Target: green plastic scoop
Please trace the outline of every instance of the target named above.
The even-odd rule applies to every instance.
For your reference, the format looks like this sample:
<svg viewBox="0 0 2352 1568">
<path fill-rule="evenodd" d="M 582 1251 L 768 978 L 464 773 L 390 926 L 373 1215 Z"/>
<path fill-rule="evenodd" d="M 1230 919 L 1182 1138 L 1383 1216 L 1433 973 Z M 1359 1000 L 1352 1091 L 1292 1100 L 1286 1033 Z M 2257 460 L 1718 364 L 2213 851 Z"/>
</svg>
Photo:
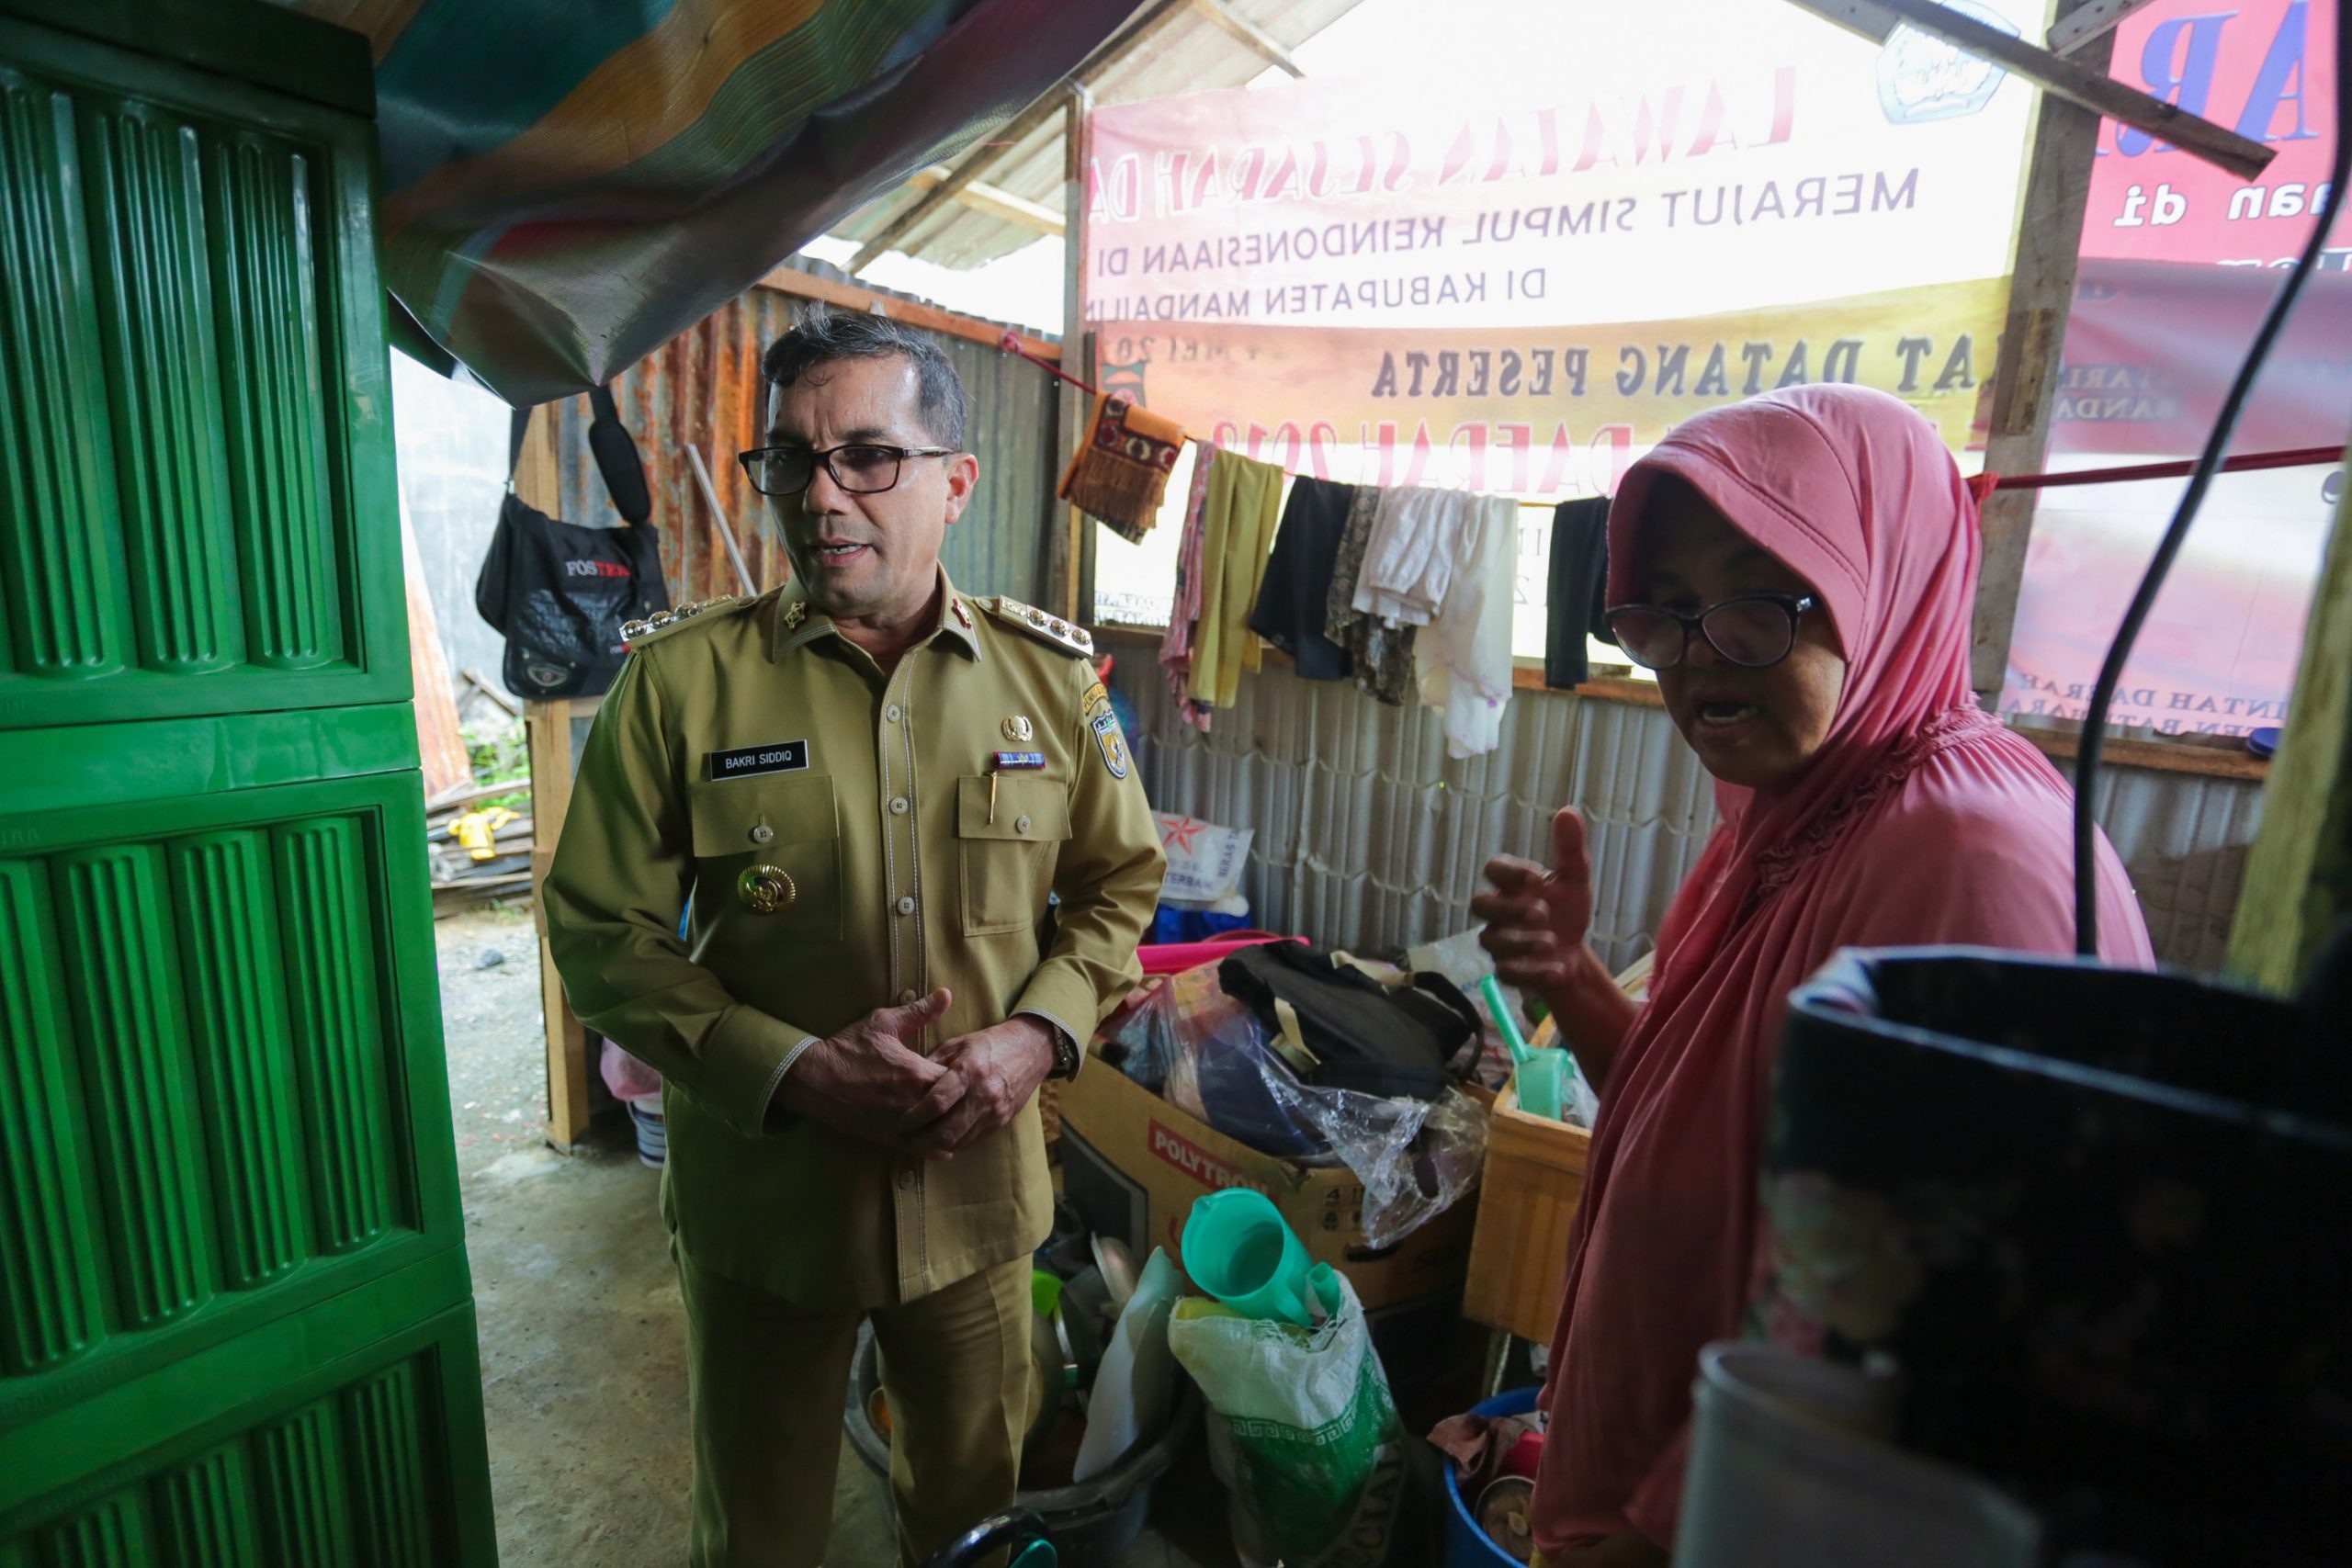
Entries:
<svg viewBox="0 0 2352 1568">
<path fill-rule="evenodd" d="M 1571 1055 L 1566 1049 L 1532 1050 L 1524 1039 L 1494 976 L 1488 974 L 1480 980 L 1482 993 L 1513 1057 L 1518 1103 L 1529 1114 L 1545 1120 L 1561 1121 L 1566 1087 L 1574 1070 Z"/>
</svg>

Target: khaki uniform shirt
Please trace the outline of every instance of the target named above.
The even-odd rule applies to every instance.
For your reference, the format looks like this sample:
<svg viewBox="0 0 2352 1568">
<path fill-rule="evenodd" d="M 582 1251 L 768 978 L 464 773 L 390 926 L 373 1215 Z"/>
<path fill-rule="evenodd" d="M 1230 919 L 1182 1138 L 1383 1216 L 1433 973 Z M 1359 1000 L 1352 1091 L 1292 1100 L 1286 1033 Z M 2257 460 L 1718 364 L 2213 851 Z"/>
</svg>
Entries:
<svg viewBox="0 0 2352 1568">
<path fill-rule="evenodd" d="M 1140 976 L 1135 950 L 1155 910 L 1164 863 L 1148 802 L 1079 631 L 1011 601 L 964 598 L 944 576 L 939 624 L 888 674 L 791 588 L 708 611 L 640 638 L 597 715 L 543 896 L 548 943 L 573 1007 L 584 1022 L 659 1069 L 668 1084 L 663 1215 L 696 1265 L 812 1307 L 870 1307 L 909 1302 L 1033 1249 L 1050 1233 L 1052 1192 L 1035 1101 L 1012 1124 L 943 1162 L 910 1159 L 771 1107 L 797 1050 L 883 1007 L 949 987 L 953 1005 L 921 1050 L 1026 1011 L 1056 1022 L 1082 1046 Z M 738 884 L 757 870 L 775 908 L 760 914 Z M 1059 899 L 1049 949 L 1038 944 L 1049 891 Z"/>
</svg>

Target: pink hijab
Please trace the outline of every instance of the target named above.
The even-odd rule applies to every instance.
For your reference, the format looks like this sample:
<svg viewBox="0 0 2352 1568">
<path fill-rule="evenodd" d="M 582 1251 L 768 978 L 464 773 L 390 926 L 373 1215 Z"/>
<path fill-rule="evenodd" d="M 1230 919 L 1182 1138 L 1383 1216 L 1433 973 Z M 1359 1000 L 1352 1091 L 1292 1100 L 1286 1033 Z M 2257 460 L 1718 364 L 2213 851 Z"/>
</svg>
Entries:
<svg viewBox="0 0 2352 1568">
<path fill-rule="evenodd" d="M 1658 476 L 1675 473 L 1817 591 L 1848 660 L 1847 682 L 1823 751 L 1798 780 L 1767 791 L 1717 784 L 1721 823 L 1661 922 L 1651 993 L 1614 1062 L 1595 1133 L 1544 1404 L 1552 1419 L 1532 1511 L 1536 1542 L 1549 1557 L 1631 1527 L 1670 1547 L 1678 1511 L 1697 1350 L 1740 1331 L 1757 1236 L 1757 1179 L 1770 1075 L 1789 992 L 1841 947 L 1954 942 L 2064 953 L 2073 948 L 2069 788 L 2035 747 L 1979 710 L 1969 686 L 1971 621 L 1980 550 L 1975 502 L 1935 428 L 1898 399 L 1868 389 L 1826 384 L 1779 392 L 1691 418 L 1629 471 L 1610 511 L 1610 603 L 1635 599 L 1644 504 Z M 2101 956 L 2118 964 L 2151 964 L 2146 931 L 2120 862 L 2100 843 Z"/>
</svg>

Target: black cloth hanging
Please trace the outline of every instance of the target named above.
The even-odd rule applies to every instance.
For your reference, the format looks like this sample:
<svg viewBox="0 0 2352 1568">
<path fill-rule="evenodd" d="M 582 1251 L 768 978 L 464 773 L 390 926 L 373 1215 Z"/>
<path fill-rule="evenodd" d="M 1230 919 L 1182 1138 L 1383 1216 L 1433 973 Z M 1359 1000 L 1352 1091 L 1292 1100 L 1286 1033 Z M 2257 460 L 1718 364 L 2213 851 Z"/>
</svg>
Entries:
<svg viewBox="0 0 2352 1568">
<path fill-rule="evenodd" d="M 1302 476 L 1295 481 L 1283 511 L 1249 628 L 1294 660 L 1296 673 L 1303 679 L 1330 681 L 1349 679 L 1354 669 L 1350 651 L 1326 635 L 1327 603 L 1340 541 L 1357 487 Z"/>
<path fill-rule="evenodd" d="M 620 626 L 670 606 L 655 530 L 645 525 L 651 504 L 637 447 L 619 421 L 610 390 L 601 387 L 591 394 L 594 412 L 589 445 L 625 526 L 615 528 L 589 527 L 555 519 L 522 502 L 510 488 L 529 421 L 528 410 L 514 410 L 510 425 L 510 487 L 475 588 L 477 610 L 507 641 L 501 677 L 516 697 L 542 699 L 603 694 L 626 659 Z"/>
<path fill-rule="evenodd" d="M 1548 688 L 1573 688 L 1589 679 L 1587 637 L 1611 642 L 1603 619 L 1607 570 L 1607 520 L 1611 501 L 1603 497 L 1564 501 L 1555 507 L 1550 543 L 1544 681 Z"/>
</svg>

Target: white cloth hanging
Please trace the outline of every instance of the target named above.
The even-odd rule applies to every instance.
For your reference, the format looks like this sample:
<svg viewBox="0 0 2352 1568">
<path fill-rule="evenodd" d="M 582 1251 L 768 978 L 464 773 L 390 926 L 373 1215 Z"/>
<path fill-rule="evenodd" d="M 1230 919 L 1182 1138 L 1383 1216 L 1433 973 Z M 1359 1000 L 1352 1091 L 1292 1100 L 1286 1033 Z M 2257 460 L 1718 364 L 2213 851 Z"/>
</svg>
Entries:
<svg viewBox="0 0 2352 1568">
<path fill-rule="evenodd" d="M 1414 486 L 1382 491 L 1351 606 L 1396 625 L 1430 626 L 1445 597 L 1454 573 L 1461 530 L 1476 498 L 1466 493 Z"/>
<path fill-rule="evenodd" d="M 1434 619 L 1418 638 L 1415 649 L 1418 684 L 1424 705 L 1442 711 L 1450 755 L 1457 759 L 1484 754 L 1498 747 L 1505 708 L 1512 691 L 1512 628 L 1517 573 L 1518 502 L 1509 497 L 1465 497 L 1468 515 L 1460 529 L 1450 582 Z"/>
</svg>

